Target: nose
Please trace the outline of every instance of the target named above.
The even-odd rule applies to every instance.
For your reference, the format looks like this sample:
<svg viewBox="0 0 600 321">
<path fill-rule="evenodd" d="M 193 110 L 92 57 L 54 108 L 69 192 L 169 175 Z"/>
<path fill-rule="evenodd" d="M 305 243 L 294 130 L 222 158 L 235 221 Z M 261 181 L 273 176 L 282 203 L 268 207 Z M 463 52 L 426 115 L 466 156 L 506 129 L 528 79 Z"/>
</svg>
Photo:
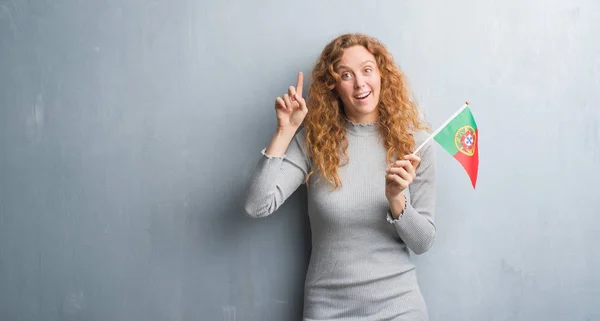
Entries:
<svg viewBox="0 0 600 321">
<path fill-rule="evenodd" d="M 359 89 L 365 86 L 365 80 L 363 76 L 361 75 L 356 75 L 355 78 L 355 89 Z"/>
</svg>

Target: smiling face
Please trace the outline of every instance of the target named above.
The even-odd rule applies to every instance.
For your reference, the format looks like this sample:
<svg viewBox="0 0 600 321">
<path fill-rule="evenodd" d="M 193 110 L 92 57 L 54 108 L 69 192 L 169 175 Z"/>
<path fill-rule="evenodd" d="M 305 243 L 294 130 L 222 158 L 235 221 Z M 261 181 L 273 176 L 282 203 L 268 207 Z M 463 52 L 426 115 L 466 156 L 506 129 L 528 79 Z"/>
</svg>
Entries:
<svg viewBox="0 0 600 321">
<path fill-rule="evenodd" d="M 375 57 L 364 46 L 358 45 L 344 49 L 343 57 L 335 67 L 336 72 L 340 75 L 341 81 L 336 85 L 335 89 L 342 101 L 346 117 L 352 121 L 358 123 L 371 123 L 376 121 L 378 117 L 377 105 L 378 107 L 381 84 L 381 76 L 377 66 Z"/>
</svg>

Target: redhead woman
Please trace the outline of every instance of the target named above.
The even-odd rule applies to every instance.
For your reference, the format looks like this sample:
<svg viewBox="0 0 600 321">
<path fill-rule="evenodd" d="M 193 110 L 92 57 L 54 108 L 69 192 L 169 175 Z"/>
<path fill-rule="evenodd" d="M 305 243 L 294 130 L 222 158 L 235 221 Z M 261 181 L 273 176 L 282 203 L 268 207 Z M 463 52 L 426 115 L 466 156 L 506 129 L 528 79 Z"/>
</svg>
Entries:
<svg viewBox="0 0 600 321">
<path fill-rule="evenodd" d="M 434 147 L 430 142 L 415 155 L 413 149 L 426 140 L 430 129 L 422 120 L 417 106 L 411 99 L 405 76 L 383 44 L 376 39 L 363 34 L 344 34 L 332 40 L 323 50 L 312 72 L 312 80 L 306 101 L 303 97 L 303 74 L 299 72 L 297 85 L 289 87 L 287 93 L 276 99 L 275 106 L 278 124 L 270 144 L 262 151 L 255 171 L 250 180 L 245 200 L 245 211 L 252 218 L 271 216 L 302 184 L 307 188 L 309 216 L 312 234 L 312 250 L 305 282 L 303 320 L 351 320 L 356 321 L 399 320 L 428 321 L 427 308 L 420 290 L 415 266 L 409 253 L 422 254 L 431 249 L 435 236 L 434 214 L 436 172 Z"/>
</svg>

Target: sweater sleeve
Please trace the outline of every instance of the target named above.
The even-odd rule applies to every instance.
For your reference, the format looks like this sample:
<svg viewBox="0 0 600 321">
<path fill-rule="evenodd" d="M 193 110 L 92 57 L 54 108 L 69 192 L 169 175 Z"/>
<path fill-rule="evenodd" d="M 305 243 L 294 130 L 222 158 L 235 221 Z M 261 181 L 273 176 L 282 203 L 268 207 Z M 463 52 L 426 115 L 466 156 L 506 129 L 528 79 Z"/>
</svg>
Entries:
<svg viewBox="0 0 600 321">
<path fill-rule="evenodd" d="M 266 217 L 274 213 L 298 187 L 304 183 L 310 169 L 310 164 L 305 145 L 304 132 L 302 128 L 294 137 L 290 143 L 284 156 L 270 156 L 265 153 L 266 149 L 261 150 L 262 155 L 250 177 L 249 184 L 246 191 L 244 202 L 244 209 L 246 214 L 252 218 L 261 218 Z"/>
<path fill-rule="evenodd" d="M 436 165 L 435 144 L 431 139 L 422 150 L 421 155 L 421 162 L 416 171 L 416 177 L 409 186 L 410 200 L 408 198 L 404 213 L 393 223 L 398 234 L 407 246 L 410 249 L 416 254 L 422 254 L 428 251 L 434 243 L 436 228 L 435 230 L 434 218 L 436 183 Z"/>
</svg>

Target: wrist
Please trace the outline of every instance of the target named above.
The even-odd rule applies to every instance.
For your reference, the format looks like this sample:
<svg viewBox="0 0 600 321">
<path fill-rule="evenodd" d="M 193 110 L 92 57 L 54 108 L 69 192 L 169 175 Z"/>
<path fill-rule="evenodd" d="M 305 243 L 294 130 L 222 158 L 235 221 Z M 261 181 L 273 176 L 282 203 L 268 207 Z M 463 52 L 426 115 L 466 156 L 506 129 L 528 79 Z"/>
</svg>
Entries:
<svg viewBox="0 0 600 321">
<path fill-rule="evenodd" d="M 296 131 L 297 131 L 298 127 L 289 126 L 281 127 L 278 126 L 276 129 L 276 135 L 280 135 L 291 136 L 295 135 Z"/>
<path fill-rule="evenodd" d="M 405 196 L 401 193 L 395 197 L 388 199 L 390 210 L 391 215 L 393 219 L 398 219 L 404 211 L 406 207 L 406 200 Z"/>
<path fill-rule="evenodd" d="M 278 127 L 274 134 L 268 147 L 267 148 L 266 153 L 273 156 L 283 156 L 285 153 L 296 132 L 293 128 L 284 128 Z"/>
</svg>

